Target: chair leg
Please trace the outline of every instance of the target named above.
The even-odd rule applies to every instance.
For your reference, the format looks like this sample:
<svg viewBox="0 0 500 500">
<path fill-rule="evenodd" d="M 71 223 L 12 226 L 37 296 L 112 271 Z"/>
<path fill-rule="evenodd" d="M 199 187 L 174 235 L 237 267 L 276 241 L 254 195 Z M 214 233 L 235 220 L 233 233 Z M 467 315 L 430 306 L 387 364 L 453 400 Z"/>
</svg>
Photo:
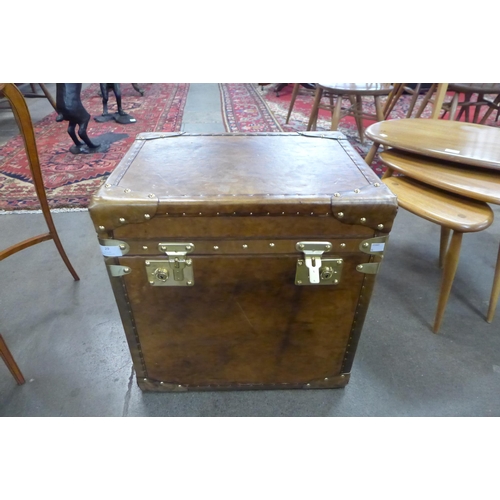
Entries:
<svg viewBox="0 0 500 500">
<path fill-rule="evenodd" d="M 362 96 L 350 96 L 350 100 L 352 105 L 352 113 L 355 119 L 356 124 L 359 136 L 361 143 L 364 143 L 364 136 L 363 117 L 363 113 Z"/>
<path fill-rule="evenodd" d="M 498 109 L 498 105 L 500 101 L 500 93 L 490 105 L 489 108 L 479 123 L 484 125 L 491 114 L 495 109 Z M 497 113 L 497 120 L 498 118 L 498 111 Z"/>
<path fill-rule="evenodd" d="M 342 102 L 343 100 L 341 95 L 338 95 L 336 101 L 332 118 L 332 121 L 330 130 L 334 131 L 338 130 L 338 126 L 340 121 L 341 115 L 342 106 Z"/>
<path fill-rule="evenodd" d="M 290 104 L 286 120 L 285 124 L 286 123 L 288 124 L 294 105 L 295 102 L 299 91 L 300 85 L 299 83 L 294 83 L 294 85 Z"/>
<path fill-rule="evenodd" d="M 412 114 L 419 96 L 420 95 L 421 83 L 418 83 L 413 91 L 413 93 L 409 106 L 406 116 L 406 118 L 410 118 Z"/>
<path fill-rule="evenodd" d="M 307 127 L 307 131 L 314 130 L 316 130 L 316 123 L 318 115 L 319 110 L 319 106 L 321 101 L 323 90 L 319 87 L 318 87 L 315 94 L 315 97 L 309 120 Z"/>
<path fill-rule="evenodd" d="M 447 304 L 451 289 L 458 265 L 463 233 L 455 231 L 453 231 L 450 244 L 446 255 L 438 303 L 433 330 L 434 333 L 438 333 L 440 328 L 444 313 Z"/>
<path fill-rule="evenodd" d="M 16 381 L 19 386 L 25 383 L 25 380 L 23 375 L 14 359 L 7 346 L 2 336 L 0 334 L 0 356 L 3 360 Z"/>
<path fill-rule="evenodd" d="M 365 158 L 365 162 L 370 166 L 373 161 L 374 157 L 377 152 L 379 145 L 378 143 L 373 143 L 370 149 Z"/>
<path fill-rule="evenodd" d="M 487 316 L 487 322 L 490 323 L 494 320 L 493 319 L 498 301 L 500 296 L 500 246 L 499 249 L 497 260 L 492 289 Z"/>
<path fill-rule="evenodd" d="M 441 226 L 440 242 L 439 257 L 439 268 L 443 268 L 445 260 L 446 253 L 448 248 L 449 239 L 451 231 L 449 227 Z"/>
<path fill-rule="evenodd" d="M 51 236 L 63 261 L 75 280 L 78 281 L 79 277 L 72 266 L 66 254 L 58 235 L 49 207 L 43 182 L 32 122 L 26 102 L 18 88 L 12 84 L 7 84 L 3 90 L 4 95 L 9 101 L 24 141 L 34 185 L 41 207 L 46 222 Z"/>
</svg>

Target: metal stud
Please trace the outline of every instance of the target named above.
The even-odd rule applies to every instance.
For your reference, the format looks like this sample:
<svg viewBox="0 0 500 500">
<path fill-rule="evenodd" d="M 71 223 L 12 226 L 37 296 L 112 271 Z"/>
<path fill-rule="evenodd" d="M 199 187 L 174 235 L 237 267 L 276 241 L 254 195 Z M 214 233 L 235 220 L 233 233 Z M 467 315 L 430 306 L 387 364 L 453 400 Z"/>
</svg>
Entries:
<svg viewBox="0 0 500 500">
<path fill-rule="evenodd" d="M 213 246 L 214 250 L 218 250 L 219 248 L 219 246 L 214 246 L 214 248 Z"/>
<path fill-rule="evenodd" d="M 363 216 L 360 220 L 361 223 L 365 223 L 366 222 L 366 218 L 364 217 Z"/>
<path fill-rule="evenodd" d="M 148 266 L 150 266 L 151 262 L 150 264 L 150 261 L 145 261 L 145 265 Z"/>
<path fill-rule="evenodd" d="M 154 198 L 155 196 L 155 195 L 151 193 L 151 194 L 148 195 L 149 198 Z"/>
<path fill-rule="evenodd" d="M 105 187 L 107 188 L 110 188 L 111 186 L 111 185 L 107 183 L 106 185 L 105 183 Z"/>
<path fill-rule="evenodd" d="M 345 248 L 346 246 L 346 244 L 345 243 L 341 243 L 340 246 L 341 248 Z"/>
<path fill-rule="evenodd" d="M 123 218 L 119 218 L 119 222 L 121 223 L 125 223 L 127 221 Z"/>
<path fill-rule="evenodd" d="M 98 226 L 98 228 L 100 231 L 104 231 L 105 229 L 105 227 L 103 226 Z"/>
<path fill-rule="evenodd" d="M 376 183 L 375 182 L 374 187 L 380 187 L 380 183 Z"/>
<path fill-rule="evenodd" d="M 365 248 L 367 248 L 369 245 L 370 244 L 366 242 L 361 245 Z"/>
<path fill-rule="evenodd" d="M 342 212 L 340 212 L 336 215 L 340 218 L 344 217 L 344 213 Z"/>
<path fill-rule="evenodd" d="M 361 264 L 357 266 L 356 269 L 359 271 L 363 269 L 363 264 L 362 266 Z"/>
<path fill-rule="evenodd" d="M 384 228 L 384 225 L 382 224 L 380 224 L 376 227 L 380 230 Z"/>
<path fill-rule="evenodd" d="M 355 189 L 354 192 L 354 193 L 358 194 L 356 193 L 360 193 L 360 190 L 359 189 Z"/>
<path fill-rule="evenodd" d="M 276 245 L 274 243 L 270 243 L 269 245 L 270 247 L 274 247 Z"/>
<path fill-rule="evenodd" d="M 129 188 L 125 188 L 127 189 L 124 189 L 124 193 L 129 193 L 131 190 Z"/>
<path fill-rule="evenodd" d="M 336 197 L 340 197 L 341 196 L 340 193 L 334 193 L 335 198 Z"/>
<path fill-rule="evenodd" d="M 120 247 L 119 248 L 122 250 L 123 250 L 127 247 L 126 246 L 122 244 L 118 246 Z"/>
<path fill-rule="evenodd" d="M 144 214 L 144 218 L 147 220 L 149 220 L 151 218 L 150 214 Z"/>
<path fill-rule="evenodd" d="M 247 244 L 243 244 L 242 247 L 243 248 L 245 249 L 249 247 L 248 246 Z"/>
<path fill-rule="evenodd" d="M 144 245 L 142 248 L 143 250 L 147 250 L 148 248 L 148 247 Z"/>
</svg>

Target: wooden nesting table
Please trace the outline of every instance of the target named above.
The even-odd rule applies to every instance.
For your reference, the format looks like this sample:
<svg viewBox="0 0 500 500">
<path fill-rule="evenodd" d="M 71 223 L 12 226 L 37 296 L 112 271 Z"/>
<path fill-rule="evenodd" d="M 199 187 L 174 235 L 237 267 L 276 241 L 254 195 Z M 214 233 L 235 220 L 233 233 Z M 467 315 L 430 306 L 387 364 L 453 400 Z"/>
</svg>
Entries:
<svg viewBox="0 0 500 500">
<path fill-rule="evenodd" d="M 390 148 L 380 154 L 380 158 L 389 168 L 387 175 L 394 171 L 431 186 L 453 193 L 484 202 L 500 205 L 500 128 L 469 123 L 444 120 L 416 119 L 404 119 L 375 123 L 367 129 L 366 134 L 374 143 Z M 500 293 L 500 248 L 499 248 L 487 320 L 492 321 Z"/>
</svg>

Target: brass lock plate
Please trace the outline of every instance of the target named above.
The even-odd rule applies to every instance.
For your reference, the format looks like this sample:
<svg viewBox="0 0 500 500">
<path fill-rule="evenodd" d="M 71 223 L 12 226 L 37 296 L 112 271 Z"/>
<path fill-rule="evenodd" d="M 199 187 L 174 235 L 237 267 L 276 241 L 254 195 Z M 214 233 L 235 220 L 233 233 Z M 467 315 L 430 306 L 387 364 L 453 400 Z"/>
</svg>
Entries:
<svg viewBox="0 0 500 500">
<path fill-rule="evenodd" d="M 175 258 L 177 259 L 163 260 L 148 260 L 145 262 L 147 278 L 151 286 L 190 286 L 194 285 L 194 277 L 192 261 L 191 259 Z"/>
<path fill-rule="evenodd" d="M 337 285 L 340 283 L 343 265 L 343 259 L 339 258 L 333 258 L 331 259 L 318 259 L 318 263 L 320 266 L 318 270 L 319 278 L 319 282 L 312 282 L 310 276 L 310 270 L 307 266 L 305 260 L 300 259 L 297 261 L 295 281 L 295 285 Z"/>
</svg>

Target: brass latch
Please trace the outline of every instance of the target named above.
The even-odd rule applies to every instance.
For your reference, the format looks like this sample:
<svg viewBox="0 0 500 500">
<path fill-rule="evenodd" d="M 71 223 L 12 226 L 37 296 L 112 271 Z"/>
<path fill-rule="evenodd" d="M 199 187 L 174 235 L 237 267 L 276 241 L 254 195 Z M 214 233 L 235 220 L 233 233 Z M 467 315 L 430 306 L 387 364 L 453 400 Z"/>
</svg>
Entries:
<svg viewBox="0 0 500 500">
<path fill-rule="evenodd" d="M 341 273 L 344 259 L 338 258 L 323 259 L 323 253 L 328 251 L 332 248 L 332 244 L 328 242 L 297 242 L 296 249 L 304 253 L 304 259 L 298 259 L 296 269 L 295 285 L 336 285 L 340 283 Z"/>
<path fill-rule="evenodd" d="M 153 286 L 190 286 L 194 285 L 194 277 L 192 260 L 185 256 L 194 250 L 194 245 L 190 243 L 160 243 L 157 248 L 168 256 L 168 260 L 147 260 L 145 263 L 149 283 Z"/>
</svg>

